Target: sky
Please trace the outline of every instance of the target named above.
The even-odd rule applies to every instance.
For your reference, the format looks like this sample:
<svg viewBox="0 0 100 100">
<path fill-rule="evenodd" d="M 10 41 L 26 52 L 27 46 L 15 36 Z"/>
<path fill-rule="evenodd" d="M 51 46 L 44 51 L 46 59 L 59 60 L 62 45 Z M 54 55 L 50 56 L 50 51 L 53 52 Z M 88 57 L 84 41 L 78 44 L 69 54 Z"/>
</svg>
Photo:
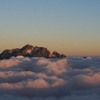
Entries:
<svg viewBox="0 0 100 100">
<path fill-rule="evenodd" d="M 69 56 L 100 56 L 100 0 L 0 0 L 0 51 L 1 53 L 4 49 L 19 48 L 27 44 L 30 44 L 34 46 L 41 46 L 46 47 L 51 51 L 55 50 L 61 53 L 63 53 Z"/>
</svg>

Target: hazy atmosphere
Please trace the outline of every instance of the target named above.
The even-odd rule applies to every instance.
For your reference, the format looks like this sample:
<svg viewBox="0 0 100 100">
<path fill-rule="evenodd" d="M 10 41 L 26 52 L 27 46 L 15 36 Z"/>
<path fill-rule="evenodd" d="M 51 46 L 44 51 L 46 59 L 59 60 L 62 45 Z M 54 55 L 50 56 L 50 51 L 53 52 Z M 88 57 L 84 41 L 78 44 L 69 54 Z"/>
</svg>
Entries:
<svg viewBox="0 0 100 100">
<path fill-rule="evenodd" d="M 0 100 L 100 100 L 100 0 L 0 0 Z"/>
<path fill-rule="evenodd" d="M 0 52 L 1 52 L 5 49 L 9 49 L 14 48 L 21 47 L 26 44 L 30 44 L 34 45 L 43 46 L 48 48 L 52 51 L 53 50 L 55 50 L 61 53 L 63 53 L 69 56 L 100 56 L 100 0 L 0 0 Z"/>
</svg>

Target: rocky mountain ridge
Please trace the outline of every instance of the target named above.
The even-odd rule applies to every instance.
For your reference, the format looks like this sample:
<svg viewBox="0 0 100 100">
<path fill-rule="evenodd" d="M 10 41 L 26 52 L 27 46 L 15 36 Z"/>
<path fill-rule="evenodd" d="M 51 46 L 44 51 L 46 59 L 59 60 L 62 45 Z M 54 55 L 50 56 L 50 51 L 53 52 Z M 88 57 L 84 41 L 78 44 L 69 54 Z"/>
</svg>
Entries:
<svg viewBox="0 0 100 100">
<path fill-rule="evenodd" d="M 55 51 L 52 53 L 46 48 L 45 47 L 41 47 L 35 46 L 35 47 L 31 45 L 28 44 L 26 45 L 25 46 L 21 48 L 11 49 L 10 50 L 8 49 L 4 50 L 0 55 L 0 60 L 4 59 L 8 59 L 12 57 L 22 56 L 27 57 L 37 57 L 52 58 L 63 58 L 67 56 L 63 54 L 61 54 Z"/>
</svg>

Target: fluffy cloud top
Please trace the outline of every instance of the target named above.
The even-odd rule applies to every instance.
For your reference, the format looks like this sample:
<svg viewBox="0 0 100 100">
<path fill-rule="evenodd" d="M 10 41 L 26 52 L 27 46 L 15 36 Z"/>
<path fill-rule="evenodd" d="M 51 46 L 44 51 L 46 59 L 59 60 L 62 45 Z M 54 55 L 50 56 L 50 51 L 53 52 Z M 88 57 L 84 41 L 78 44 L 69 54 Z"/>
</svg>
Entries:
<svg viewBox="0 0 100 100">
<path fill-rule="evenodd" d="M 17 57 L 13 57 L 7 60 L 1 60 L 0 63 L 0 100 L 68 100 L 100 100 L 100 58 L 86 58 L 88 59 L 80 58 L 73 58 L 55 59 L 35 58 L 25 58 L 21 56 Z"/>
</svg>

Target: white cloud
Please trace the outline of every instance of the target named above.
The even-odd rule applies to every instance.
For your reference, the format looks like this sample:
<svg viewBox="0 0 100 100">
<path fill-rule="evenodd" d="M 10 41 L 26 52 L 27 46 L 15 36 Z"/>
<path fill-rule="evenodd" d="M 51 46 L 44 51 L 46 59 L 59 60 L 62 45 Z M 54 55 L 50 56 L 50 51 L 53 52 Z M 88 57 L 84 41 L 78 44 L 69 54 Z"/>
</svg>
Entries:
<svg viewBox="0 0 100 100">
<path fill-rule="evenodd" d="M 1 60 L 0 63 L 0 100 L 46 100 L 67 100 L 65 99 L 72 100 L 83 100 L 83 99 L 87 100 L 91 99 L 92 100 L 99 100 L 100 98 L 100 58 L 86 58 L 88 59 L 80 58 L 75 58 L 55 59 L 35 58 L 27 58 L 20 56 L 18 57 L 13 57 L 7 60 Z"/>
</svg>

